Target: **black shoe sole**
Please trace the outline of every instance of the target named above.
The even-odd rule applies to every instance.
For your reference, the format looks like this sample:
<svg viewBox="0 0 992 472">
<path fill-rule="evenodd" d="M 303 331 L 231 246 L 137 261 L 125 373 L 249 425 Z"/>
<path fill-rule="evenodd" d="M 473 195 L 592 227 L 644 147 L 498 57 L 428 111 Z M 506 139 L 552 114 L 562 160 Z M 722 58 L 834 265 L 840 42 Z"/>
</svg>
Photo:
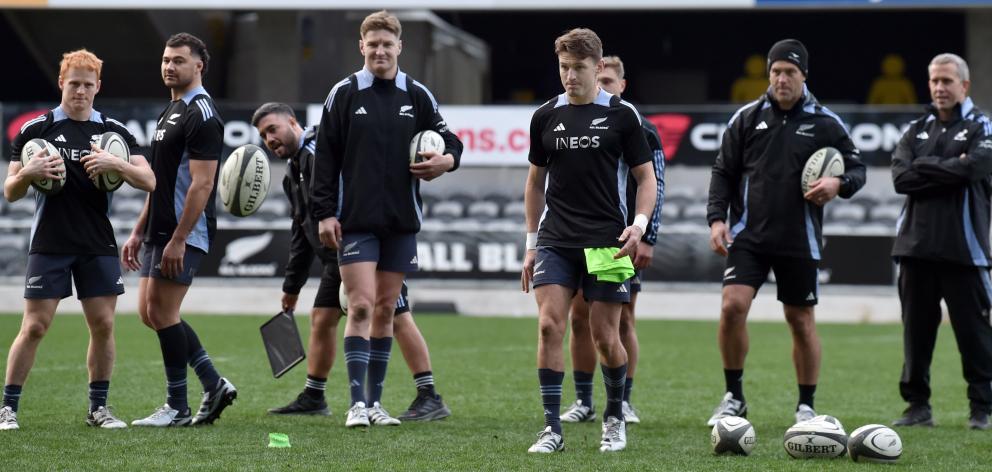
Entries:
<svg viewBox="0 0 992 472">
<path fill-rule="evenodd" d="M 408 416 L 402 415 L 397 418 L 401 421 L 429 421 L 440 420 L 449 417 L 452 411 L 445 406 L 422 416 Z"/>
<path fill-rule="evenodd" d="M 272 415 L 287 416 L 329 416 L 332 414 L 328 408 L 322 408 L 324 409 L 312 410 L 290 411 L 284 411 L 268 410 L 268 413 Z"/>
<path fill-rule="evenodd" d="M 224 395 L 215 411 L 209 414 L 207 417 L 200 421 L 196 422 L 191 422 L 191 425 L 196 426 L 213 424 L 216 420 L 220 418 L 222 411 L 232 404 L 237 397 L 237 389 Z"/>
</svg>

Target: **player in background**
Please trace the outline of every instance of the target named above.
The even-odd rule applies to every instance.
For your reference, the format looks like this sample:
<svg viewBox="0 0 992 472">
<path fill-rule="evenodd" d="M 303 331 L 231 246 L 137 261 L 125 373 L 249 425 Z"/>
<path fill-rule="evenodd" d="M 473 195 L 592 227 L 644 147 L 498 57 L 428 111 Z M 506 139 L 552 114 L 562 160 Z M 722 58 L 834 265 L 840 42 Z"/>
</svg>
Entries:
<svg viewBox="0 0 992 472">
<path fill-rule="evenodd" d="M 181 305 L 202 259 L 208 252 L 215 233 L 215 185 L 223 142 L 223 123 L 202 81 L 209 64 L 209 54 L 202 40 L 187 33 L 178 33 L 168 38 L 161 60 L 161 73 L 172 100 L 160 116 L 151 147 L 151 164 L 159 184 L 149 198 L 122 252 L 122 263 L 130 270 L 139 270 L 139 313 L 144 323 L 157 332 L 167 379 L 167 402 L 146 418 L 134 421 L 131 425 L 157 427 L 182 426 L 213 423 L 238 395 L 234 385 L 219 374 L 192 327 L 180 315 Z M 195 417 L 188 406 L 187 390 L 187 364 L 193 368 L 204 389 L 202 401 Z"/>
<path fill-rule="evenodd" d="M 590 304 L 591 333 L 600 357 L 607 397 L 602 426 L 601 452 L 613 452 L 625 449 L 627 441 L 622 405 L 628 358 L 620 337 L 621 304 L 629 302 L 630 278 L 635 272 L 628 256 L 635 255 L 655 205 L 656 185 L 651 152 L 642 130 L 640 116 L 632 105 L 598 87 L 596 77 L 603 69 L 601 41 L 594 31 L 577 27 L 556 39 L 555 46 L 564 93 L 541 105 L 531 120 L 530 168 L 525 188 L 527 239 L 521 282 L 525 293 L 533 286 L 539 310 L 538 373 L 546 426 L 528 452 L 552 453 L 565 448 L 559 415 L 564 365 L 562 346 L 570 302 L 579 289 Z M 637 184 L 636 207 L 633 223 L 629 226 L 626 188 L 628 172 L 633 174 Z M 606 270 L 617 260 L 621 267 L 619 273 Z"/>
<path fill-rule="evenodd" d="M 778 41 L 770 50 L 767 61 L 770 85 L 766 93 L 737 111 L 730 120 L 712 171 L 707 216 L 711 231 L 710 246 L 713 251 L 727 258 L 724 274 L 718 340 L 725 376 L 726 392 L 706 424 L 711 426 L 727 415 L 745 417 L 748 412 L 743 390 L 743 368 L 749 345 L 746 322 L 752 301 L 772 270 L 776 276 L 778 295 L 793 338 L 793 357 L 798 383 L 799 397 L 794 412 L 797 423 L 815 417 L 814 399 L 821 361 L 821 348 L 815 325 L 814 308 L 819 299 L 818 268 L 822 247 L 823 206 L 835 197 L 849 198 L 864 185 L 867 170 L 858 158 L 859 153 L 840 118 L 818 102 L 807 87 L 809 57 L 805 46 L 796 39 Z M 804 195 L 801 191 L 801 175 L 808 158 L 817 150 L 829 146 L 836 148 L 843 156 L 845 172 L 842 176 L 819 178 Z"/>
<path fill-rule="evenodd" d="M 11 202 L 24 198 L 33 180 L 59 178 L 57 174 L 64 165 L 66 177 L 61 192 L 49 195 L 35 191 L 36 208 L 30 241 L 24 297 L 25 305 L 21 328 L 9 351 L 0 417 L 0 430 L 19 429 L 17 415 L 20 398 L 39 345 L 51 324 L 60 300 L 71 295 L 73 282 L 82 305 L 90 336 L 87 358 L 90 403 L 86 421 L 88 425 L 111 429 L 124 428 L 126 424 L 115 416 L 107 404 L 115 356 L 114 319 L 117 298 L 124 290 L 114 232 L 108 217 L 112 195 L 98 189 L 91 180 L 108 171 L 119 172 L 128 184 L 145 191 L 153 191 L 156 184 L 153 172 L 139 150 L 135 139 L 121 123 L 93 109 L 93 102 L 101 87 L 102 60 L 86 49 L 64 53 L 60 66 L 58 84 L 62 98 L 59 106 L 25 123 L 13 141 L 7 177 L 4 183 L 4 197 Z M 96 143 L 101 135 L 109 130 L 120 134 L 132 151 L 130 162 L 126 162 L 99 149 Z M 44 150 L 23 166 L 20 160 L 21 151 L 30 139 L 43 138 L 58 149 L 59 155 L 49 155 Z"/>
<path fill-rule="evenodd" d="M 992 123 L 968 95 L 971 83 L 968 65 L 959 55 L 947 53 L 934 56 L 928 67 L 932 103 L 927 108 L 927 114 L 911 123 L 893 154 L 892 175 L 896 192 L 907 195 L 892 253 L 899 263 L 898 286 L 902 309 L 904 341 L 904 362 L 899 387 L 902 397 L 909 404 L 902 417 L 892 422 L 896 426 L 934 426 L 930 402 L 930 365 L 942 316 L 941 299 L 945 302 L 961 356 L 962 367 L 970 403 L 969 428 L 981 430 L 989 429 L 989 414 L 992 409 L 992 327 L 989 316 L 992 300 L 989 241 L 992 162 Z"/>
<path fill-rule="evenodd" d="M 402 50 L 400 21 L 391 13 L 380 11 L 368 15 L 361 24 L 359 47 L 365 61 L 363 69 L 338 82 L 330 91 L 323 112 L 316 143 L 311 209 L 322 245 L 338 251 L 341 276 L 349 302 L 349 315 L 345 327 L 344 349 L 351 388 L 351 405 L 346 422 L 348 427 L 388 424 L 395 421 L 382 406 L 380 401 L 392 343 L 394 313 L 406 273 L 418 269 L 416 238 L 422 219 L 422 203 L 419 191 L 420 180 L 431 180 L 457 168 L 463 145 L 450 130 L 438 110 L 438 104 L 428 89 L 399 69 L 397 60 Z M 444 152 L 420 152 L 421 162 L 411 162 L 410 143 L 416 133 L 426 130 L 438 132 L 446 142 Z M 369 384 L 367 396 L 365 390 L 366 376 Z"/>
<path fill-rule="evenodd" d="M 660 224 L 661 208 L 664 201 L 664 181 L 665 159 L 658 131 L 652 123 L 642 117 L 641 125 L 653 155 L 653 162 L 657 186 L 656 204 L 651 216 L 650 222 L 633 259 L 634 266 L 637 271 L 631 280 L 630 293 L 630 303 L 622 305 L 620 324 L 620 337 L 628 356 L 628 365 L 622 406 L 626 424 L 640 423 L 640 419 L 630 400 L 639 351 L 639 347 L 635 327 L 635 308 L 641 285 L 643 270 L 650 266 Z M 593 381 L 596 364 L 596 353 L 590 330 L 589 319 L 589 306 L 579 291 L 572 300 L 570 315 L 571 334 L 570 339 L 570 348 L 577 399 L 561 416 L 562 422 L 582 422 L 596 420 L 593 402 Z M 603 57 L 604 68 L 597 76 L 597 83 L 602 90 L 619 97 L 627 87 L 623 63 L 618 56 Z M 636 207 L 636 180 L 630 175 L 627 184 L 627 208 Z M 633 215 L 629 215 L 628 224 L 633 224 Z"/>
<path fill-rule="evenodd" d="M 296 399 L 285 406 L 268 410 L 273 414 L 330 414 L 325 398 L 326 382 L 335 359 L 337 330 L 342 313 L 339 292 L 341 282 L 337 254 L 320 244 L 316 223 L 310 215 L 309 203 L 317 127 L 305 129 L 300 125 L 292 108 L 285 103 L 265 103 L 255 111 L 252 121 L 266 147 L 278 157 L 287 161 L 287 168 L 282 187 L 290 202 L 292 218 L 290 254 L 285 273 L 281 305 L 283 310 L 295 310 L 299 294 L 309 275 L 311 265 L 315 257 L 321 261 L 323 270 L 311 313 L 311 331 L 308 345 L 307 376 L 304 390 Z M 405 283 L 394 312 L 394 334 L 413 375 L 418 395 L 407 411 L 399 416 L 400 420 L 434 420 L 450 416 L 450 411 L 435 391 L 433 377 L 427 345 L 414 321 L 406 295 Z"/>
</svg>

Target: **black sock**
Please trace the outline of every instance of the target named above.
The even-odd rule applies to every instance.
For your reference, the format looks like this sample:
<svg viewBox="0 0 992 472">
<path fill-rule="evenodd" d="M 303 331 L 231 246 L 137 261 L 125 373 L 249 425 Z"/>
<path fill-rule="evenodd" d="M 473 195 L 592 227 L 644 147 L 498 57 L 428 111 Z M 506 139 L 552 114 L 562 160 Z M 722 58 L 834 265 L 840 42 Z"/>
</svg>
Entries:
<svg viewBox="0 0 992 472">
<path fill-rule="evenodd" d="M 312 376 L 308 374 L 306 378 L 306 382 L 304 392 L 307 396 L 317 400 L 324 398 L 326 388 L 327 378 L 320 378 Z"/>
<path fill-rule="evenodd" d="M 3 396 L 3 406 L 9 406 L 14 412 L 18 411 L 20 397 L 22 390 L 22 385 L 4 385 Z"/>
<path fill-rule="evenodd" d="M 573 370 L 573 377 L 575 385 L 576 394 L 576 398 L 582 401 L 582 404 L 591 408 L 593 407 L 593 383 L 594 373 L 575 370 Z"/>
<path fill-rule="evenodd" d="M 606 393 L 607 402 L 604 410 L 603 417 L 604 423 L 609 416 L 622 420 L 624 419 L 622 408 L 622 404 L 626 379 L 627 363 L 614 368 L 607 367 L 605 364 L 601 366 Z"/>
<path fill-rule="evenodd" d="M 631 392 L 633 388 L 633 383 L 634 381 L 632 377 L 627 377 L 626 379 L 624 393 L 624 397 L 623 401 L 629 403 L 630 403 L 630 398 Z"/>
<path fill-rule="evenodd" d="M 392 342 L 392 337 L 370 338 L 370 355 L 368 367 L 368 400 L 369 406 L 381 401 L 387 369 L 390 357 Z"/>
<path fill-rule="evenodd" d="M 418 393 L 428 395 L 433 398 L 437 397 L 434 384 L 434 379 L 431 371 L 424 371 L 413 375 L 413 377 Z"/>
<path fill-rule="evenodd" d="M 370 348 L 370 341 L 358 336 L 348 336 L 344 338 L 344 350 L 349 380 L 352 406 L 358 402 L 366 403 L 365 390 L 365 380 L 369 364 Z"/>
<path fill-rule="evenodd" d="M 171 408 L 184 412 L 188 409 L 187 392 L 187 341 L 184 328 L 180 323 L 157 331 L 160 343 L 167 380 L 167 402 Z"/>
<path fill-rule="evenodd" d="M 183 319 L 180 324 L 183 326 L 187 341 L 188 358 L 189 366 L 193 368 L 201 383 L 205 392 L 213 391 L 217 386 L 221 377 L 213 365 L 211 360 L 201 343 L 192 327 Z"/>
<path fill-rule="evenodd" d="M 109 379 L 104 381 L 95 381 L 89 383 L 89 389 L 90 411 L 91 413 L 102 407 L 106 407 L 110 384 Z"/>
<path fill-rule="evenodd" d="M 814 408 L 814 400 L 816 388 L 816 384 L 808 385 L 798 384 L 799 392 L 799 399 L 798 403 L 807 405 L 811 408 Z M 797 411 L 798 409 L 798 404 L 797 405 Z"/>
<path fill-rule="evenodd" d="M 552 431 L 558 434 L 562 433 L 559 411 L 561 406 L 562 384 L 564 377 L 564 372 L 558 372 L 551 369 L 544 369 L 538 368 L 538 374 L 539 380 L 545 419 L 545 426 L 550 426 Z"/>
<path fill-rule="evenodd" d="M 743 393 L 743 369 L 724 369 L 726 387 L 726 391 L 732 393 L 734 399 L 743 402 L 746 400 Z"/>
</svg>

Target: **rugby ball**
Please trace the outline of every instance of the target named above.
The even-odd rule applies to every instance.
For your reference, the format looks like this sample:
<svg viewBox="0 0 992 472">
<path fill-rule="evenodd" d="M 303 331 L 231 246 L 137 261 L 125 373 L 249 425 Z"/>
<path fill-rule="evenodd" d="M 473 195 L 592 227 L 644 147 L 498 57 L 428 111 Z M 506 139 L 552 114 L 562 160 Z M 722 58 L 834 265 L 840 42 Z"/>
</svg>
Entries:
<svg viewBox="0 0 992 472">
<path fill-rule="evenodd" d="M 883 425 L 871 424 L 860 427 L 853 431 L 848 442 L 848 447 L 850 458 L 856 462 L 864 461 L 869 462 L 890 463 L 898 460 L 902 453 L 903 447 L 900 436 L 892 429 Z"/>
<path fill-rule="evenodd" d="M 40 138 L 35 138 L 27 142 L 22 149 L 20 158 L 22 165 L 26 166 L 30 160 L 38 154 L 44 149 L 48 149 L 48 155 L 61 157 L 57 149 L 52 144 L 45 140 Z M 33 180 L 31 184 L 36 190 L 49 195 L 53 195 L 59 193 L 65 184 L 65 180 L 67 177 L 64 161 L 59 174 L 62 179 L 50 179 L 46 178 Z"/>
<path fill-rule="evenodd" d="M 423 161 L 423 157 L 418 154 L 419 152 L 430 151 L 435 151 L 439 153 L 443 153 L 445 149 L 445 143 L 442 136 L 434 130 L 426 130 L 417 133 L 410 142 L 410 163 L 418 163 Z"/>
<path fill-rule="evenodd" d="M 837 177 L 843 174 L 845 170 L 844 165 L 843 156 L 836 148 L 830 147 L 826 147 L 818 150 L 809 157 L 803 169 L 801 179 L 801 185 L 803 194 L 807 193 L 812 186 L 813 182 L 823 177 Z"/>
<path fill-rule="evenodd" d="M 97 144 L 99 148 L 114 156 L 119 158 L 125 162 L 129 162 L 130 158 L 130 151 L 126 142 L 122 136 L 115 132 L 106 132 L 100 136 L 99 142 Z M 113 192 L 123 184 L 124 180 L 120 173 L 115 171 L 109 171 L 97 176 L 94 183 L 99 190 L 106 192 Z"/>
<path fill-rule="evenodd" d="M 817 415 L 809 421 L 822 421 L 834 424 L 843 431 L 845 429 L 839 419 L 830 415 Z"/>
<path fill-rule="evenodd" d="M 817 420 L 808 420 L 796 424 L 787 430 L 784 436 L 784 449 L 791 457 L 800 459 L 819 458 L 834 458 L 842 456 L 846 453 L 848 437 L 842 428 L 838 425 L 827 421 Z"/>
<path fill-rule="evenodd" d="M 725 417 L 718 421 L 714 426 L 711 432 L 711 442 L 713 453 L 716 455 L 728 454 L 743 455 L 749 455 L 755 446 L 756 440 L 756 436 L 755 431 L 751 423 L 746 419 L 738 417 Z"/>
<path fill-rule="evenodd" d="M 348 301 L 345 289 L 344 283 L 339 283 L 339 299 L 340 309 L 342 313 L 347 317 L 348 307 Z"/>
<path fill-rule="evenodd" d="M 247 144 L 235 149 L 225 161 L 221 169 L 218 190 L 224 209 L 233 215 L 239 217 L 243 217 L 251 215 L 261 206 L 267 195 L 270 183 L 270 169 L 267 156 L 263 150 L 257 146 L 251 144 Z"/>
</svg>

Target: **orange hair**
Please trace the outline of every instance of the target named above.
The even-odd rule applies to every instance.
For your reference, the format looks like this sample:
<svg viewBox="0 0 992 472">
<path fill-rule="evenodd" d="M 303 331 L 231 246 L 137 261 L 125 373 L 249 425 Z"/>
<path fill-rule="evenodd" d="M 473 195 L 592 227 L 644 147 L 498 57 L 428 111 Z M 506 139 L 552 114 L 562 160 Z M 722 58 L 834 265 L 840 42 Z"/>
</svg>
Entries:
<svg viewBox="0 0 992 472">
<path fill-rule="evenodd" d="M 73 68 L 80 68 L 96 72 L 97 78 L 100 79 L 103 61 L 91 52 L 85 49 L 81 49 L 74 51 L 64 53 L 60 65 L 59 78 L 63 77 L 68 69 Z"/>
</svg>

